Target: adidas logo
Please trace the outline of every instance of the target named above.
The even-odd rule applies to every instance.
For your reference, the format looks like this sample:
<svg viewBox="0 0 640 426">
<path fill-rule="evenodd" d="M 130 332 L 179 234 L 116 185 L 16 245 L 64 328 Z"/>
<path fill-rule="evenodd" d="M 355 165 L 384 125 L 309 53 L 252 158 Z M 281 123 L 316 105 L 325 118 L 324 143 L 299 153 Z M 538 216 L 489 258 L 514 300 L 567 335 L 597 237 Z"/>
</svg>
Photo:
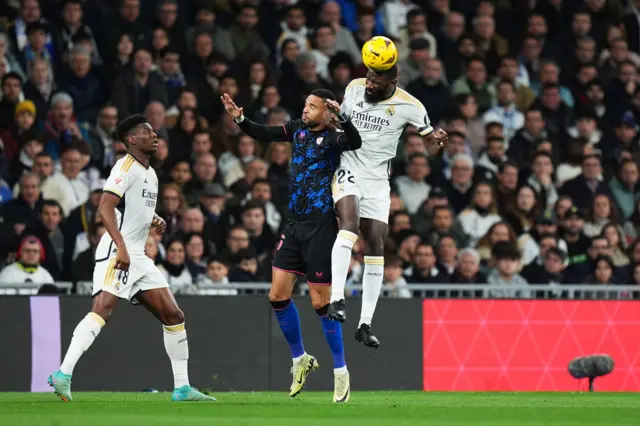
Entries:
<svg viewBox="0 0 640 426">
<path fill-rule="evenodd" d="M 148 183 L 147 179 L 145 179 L 144 182 L 145 184 Z"/>
<path fill-rule="evenodd" d="M 364 106 L 364 102 L 360 102 L 356 104 L 358 108 L 363 108 Z"/>
</svg>

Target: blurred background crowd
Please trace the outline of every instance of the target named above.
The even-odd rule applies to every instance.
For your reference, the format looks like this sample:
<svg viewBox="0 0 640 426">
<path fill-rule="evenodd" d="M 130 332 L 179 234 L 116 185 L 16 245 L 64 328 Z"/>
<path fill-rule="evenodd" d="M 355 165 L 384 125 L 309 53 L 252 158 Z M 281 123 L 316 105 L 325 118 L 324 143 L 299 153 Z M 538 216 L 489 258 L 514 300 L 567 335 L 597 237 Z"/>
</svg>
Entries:
<svg viewBox="0 0 640 426">
<path fill-rule="evenodd" d="M 0 222 L 0 286 L 14 282 L 92 281 L 93 252 L 105 228 L 95 213 L 105 179 L 114 163 L 126 153 L 125 145 L 113 138 L 117 121 L 132 113 L 145 113 L 161 140 L 152 162 L 161 182 L 156 210 L 169 224 L 164 237 L 149 236 L 146 254 L 156 260 L 176 294 L 193 294 L 227 282 L 269 282 L 272 253 L 285 221 L 291 147 L 286 143 L 261 144 L 244 134 L 224 111 L 218 95 L 228 93 L 257 122 L 276 126 L 300 116 L 305 97 L 315 88 L 328 88 L 341 98 L 348 83 L 367 74 L 359 58 L 362 44 L 376 34 L 393 38 L 399 51 L 399 84 L 424 104 L 432 122 L 450 132 L 449 146 L 438 158 L 427 158 L 423 140 L 411 127 L 406 130 L 391 168 L 392 200 L 385 273 L 393 297 L 412 297 L 412 284 L 445 283 L 485 283 L 507 297 L 519 296 L 507 289 L 511 284 L 640 284 L 639 122 L 640 118 L 640 0 L 387 0 L 6 0 L 0 6 Z M 364 247 L 359 242 L 354 249 L 349 282 L 360 283 Z"/>
</svg>

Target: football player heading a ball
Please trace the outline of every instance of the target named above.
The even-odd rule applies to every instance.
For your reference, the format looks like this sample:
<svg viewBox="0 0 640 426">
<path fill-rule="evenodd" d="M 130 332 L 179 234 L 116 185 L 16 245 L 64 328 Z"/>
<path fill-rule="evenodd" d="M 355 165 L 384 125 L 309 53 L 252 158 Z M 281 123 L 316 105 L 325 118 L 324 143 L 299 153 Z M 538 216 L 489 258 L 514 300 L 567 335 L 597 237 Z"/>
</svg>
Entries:
<svg viewBox="0 0 640 426">
<path fill-rule="evenodd" d="M 386 71 L 393 67 L 396 63 L 398 58 L 398 51 L 393 41 L 386 37 L 382 36 L 375 36 L 366 42 L 363 46 L 361 51 L 363 63 L 368 69 L 378 72 Z"/>
</svg>

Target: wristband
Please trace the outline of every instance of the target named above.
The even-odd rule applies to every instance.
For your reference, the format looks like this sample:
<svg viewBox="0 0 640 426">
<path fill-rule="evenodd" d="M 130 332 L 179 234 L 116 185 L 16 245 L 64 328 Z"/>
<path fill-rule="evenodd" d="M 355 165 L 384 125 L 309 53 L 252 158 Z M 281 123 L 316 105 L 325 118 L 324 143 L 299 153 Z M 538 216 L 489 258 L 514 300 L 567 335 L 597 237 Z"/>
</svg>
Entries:
<svg viewBox="0 0 640 426">
<path fill-rule="evenodd" d="M 345 112 L 341 110 L 340 112 L 336 114 L 340 123 L 345 123 L 349 118 Z"/>
<path fill-rule="evenodd" d="M 244 121 L 245 117 L 246 116 L 242 115 L 238 118 L 234 118 L 234 121 L 238 124 L 239 124 Z"/>
</svg>

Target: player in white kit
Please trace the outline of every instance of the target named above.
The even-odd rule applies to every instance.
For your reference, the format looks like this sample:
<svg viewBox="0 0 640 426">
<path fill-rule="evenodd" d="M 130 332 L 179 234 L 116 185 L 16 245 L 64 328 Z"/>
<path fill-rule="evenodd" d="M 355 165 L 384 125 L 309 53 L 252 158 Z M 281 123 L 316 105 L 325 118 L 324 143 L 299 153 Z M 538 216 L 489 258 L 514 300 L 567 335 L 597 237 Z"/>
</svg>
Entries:
<svg viewBox="0 0 640 426">
<path fill-rule="evenodd" d="M 361 318 L 354 338 L 369 347 L 377 348 L 380 343 L 371 330 L 372 319 L 383 282 L 384 249 L 390 205 L 390 186 L 389 182 L 390 162 L 395 158 L 400 137 L 407 125 L 414 125 L 425 139 L 429 155 L 436 155 L 447 143 L 447 133 L 440 129 L 434 131 L 425 108 L 418 100 L 397 86 L 397 67 L 393 66 L 390 70 L 379 73 L 369 70 L 365 78 L 353 80 L 347 87 L 342 105 L 343 112 L 347 114 L 359 132 L 362 139 L 362 147 L 358 151 L 342 153 L 341 165 L 334 175 L 333 188 L 333 197 L 340 220 L 341 229 L 332 250 L 332 286 L 331 303 L 328 313 L 329 318 L 343 323 L 346 318 L 344 290 L 350 262 L 352 248 L 361 230 L 366 243 Z"/>
<path fill-rule="evenodd" d="M 135 304 L 142 304 L 163 323 L 165 349 L 171 361 L 174 378 L 173 401 L 215 400 L 190 386 L 188 378 L 188 357 L 189 353 L 183 313 L 179 308 L 164 277 L 143 250 L 151 227 L 161 234 L 167 225 L 155 212 L 158 189 L 158 179 L 156 173 L 149 165 L 151 155 L 157 151 L 158 137 L 143 115 L 138 114 L 125 118 L 117 127 L 117 138 L 128 146 L 128 154 L 116 162 L 105 185 L 98 209 L 107 232 L 102 237 L 95 254 L 95 264 L 93 280 L 93 301 L 91 311 L 77 326 L 62 364 L 58 370 L 50 375 L 48 380 L 57 395 L 66 402 L 73 400 L 70 387 L 73 370 L 80 357 L 92 344 L 104 325 L 109 321 L 119 299 L 126 299 Z"/>
</svg>

